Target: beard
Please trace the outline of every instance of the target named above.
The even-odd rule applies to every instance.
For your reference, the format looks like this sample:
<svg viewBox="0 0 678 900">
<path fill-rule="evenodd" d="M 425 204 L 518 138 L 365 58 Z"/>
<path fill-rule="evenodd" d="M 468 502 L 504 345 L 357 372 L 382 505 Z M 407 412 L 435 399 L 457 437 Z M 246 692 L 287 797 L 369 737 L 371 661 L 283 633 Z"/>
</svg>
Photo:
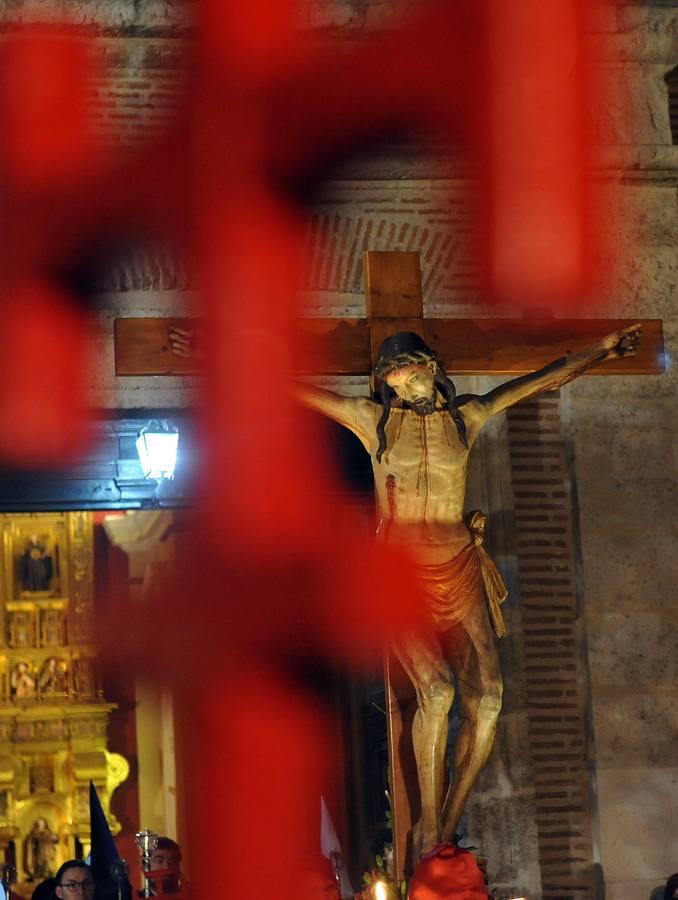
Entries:
<svg viewBox="0 0 678 900">
<path fill-rule="evenodd" d="M 422 416 L 429 415 L 435 411 L 435 403 L 436 399 L 434 395 L 429 398 L 420 399 L 412 403 L 405 403 L 406 408 L 414 411 L 417 415 Z"/>
</svg>

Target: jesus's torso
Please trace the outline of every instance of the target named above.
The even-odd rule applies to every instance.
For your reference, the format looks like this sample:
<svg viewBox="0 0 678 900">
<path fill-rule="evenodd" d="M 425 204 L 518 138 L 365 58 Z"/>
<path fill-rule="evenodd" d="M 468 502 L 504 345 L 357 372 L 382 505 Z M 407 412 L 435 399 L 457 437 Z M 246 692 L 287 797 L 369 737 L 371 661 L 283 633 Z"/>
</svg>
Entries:
<svg viewBox="0 0 678 900">
<path fill-rule="evenodd" d="M 386 427 L 387 447 L 379 464 L 376 460 L 376 454 L 371 452 L 378 505 L 378 535 L 382 540 L 404 542 L 430 565 L 448 560 L 469 543 L 469 535 L 464 522 L 464 504 L 469 450 L 461 442 L 455 422 L 447 410 L 436 411 L 422 417 L 411 410 L 397 408 L 392 410 Z"/>
</svg>

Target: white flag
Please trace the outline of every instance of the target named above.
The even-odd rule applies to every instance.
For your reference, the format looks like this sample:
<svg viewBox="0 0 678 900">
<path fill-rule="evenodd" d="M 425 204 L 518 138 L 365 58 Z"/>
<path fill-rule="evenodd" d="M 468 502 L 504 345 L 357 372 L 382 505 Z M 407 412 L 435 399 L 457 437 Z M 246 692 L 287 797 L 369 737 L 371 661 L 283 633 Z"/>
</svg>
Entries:
<svg viewBox="0 0 678 900">
<path fill-rule="evenodd" d="M 328 810 L 322 795 L 320 801 L 320 816 L 321 820 L 320 835 L 321 854 L 329 859 L 333 859 L 335 866 L 339 863 L 339 881 L 341 897 L 353 899 L 354 893 L 348 878 L 343 862 L 343 857 L 337 835 Z"/>
</svg>

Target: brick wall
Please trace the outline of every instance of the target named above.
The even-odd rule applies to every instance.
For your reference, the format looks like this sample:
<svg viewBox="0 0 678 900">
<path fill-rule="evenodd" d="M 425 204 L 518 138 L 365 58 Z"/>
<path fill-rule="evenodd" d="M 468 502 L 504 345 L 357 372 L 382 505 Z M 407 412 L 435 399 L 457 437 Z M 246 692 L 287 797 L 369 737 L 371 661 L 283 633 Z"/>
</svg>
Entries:
<svg viewBox="0 0 678 900">
<path fill-rule="evenodd" d="M 95 43 L 96 52 L 100 53 L 103 63 L 103 75 L 92 83 L 89 96 L 91 125 L 94 139 L 112 148 L 122 145 L 133 145 L 159 134 L 173 118 L 181 102 L 184 93 L 185 57 L 185 43 L 175 38 L 111 38 L 98 38 Z"/>
<path fill-rule="evenodd" d="M 478 269 L 474 259 L 474 218 L 466 183 L 443 180 L 434 183 L 409 179 L 405 181 L 364 181 L 360 183 L 332 183 L 319 203 L 315 204 L 307 226 L 305 266 L 302 284 L 303 290 L 363 294 L 362 260 L 365 249 L 419 251 L 422 267 L 422 282 L 425 304 L 444 303 L 452 298 L 477 300 Z"/>
<path fill-rule="evenodd" d="M 542 881 L 542 897 L 552 900 L 589 900 L 595 896 L 593 857 L 593 801 L 589 739 L 589 682 L 577 588 L 576 540 L 568 461 L 563 438 L 559 394 L 552 393 L 526 400 L 507 412 L 509 449 L 515 508 L 515 545 L 519 571 L 529 743 L 535 789 L 535 810 Z"/>
</svg>

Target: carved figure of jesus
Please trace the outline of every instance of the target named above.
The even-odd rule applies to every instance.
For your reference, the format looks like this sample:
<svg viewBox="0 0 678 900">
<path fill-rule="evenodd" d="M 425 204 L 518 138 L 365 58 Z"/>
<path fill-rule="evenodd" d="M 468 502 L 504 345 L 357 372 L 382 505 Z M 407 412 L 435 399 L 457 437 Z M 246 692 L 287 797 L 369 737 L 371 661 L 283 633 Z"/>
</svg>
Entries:
<svg viewBox="0 0 678 900">
<path fill-rule="evenodd" d="M 421 818 L 413 832 L 414 860 L 440 842 L 452 840 L 472 786 L 491 751 L 502 700 L 502 679 L 486 601 L 487 559 L 464 520 L 468 454 L 488 419 L 523 399 L 543 391 L 554 390 L 605 361 L 634 353 L 641 337 L 639 324 L 610 334 L 587 351 L 557 360 L 536 372 L 511 380 L 484 395 L 458 395 L 435 354 L 416 333 L 396 333 L 382 342 L 374 372 L 382 380 L 382 405 L 368 398 L 349 398 L 311 386 L 298 386 L 301 402 L 350 429 L 361 441 L 372 459 L 378 510 L 377 538 L 407 546 L 418 562 L 426 605 L 426 625 L 419 633 L 403 635 L 393 648 L 416 689 L 417 707 L 412 734 L 421 802 Z M 456 689 L 463 721 L 455 744 L 454 775 L 446 791 L 445 769 L 448 717 Z"/>
</svg>

